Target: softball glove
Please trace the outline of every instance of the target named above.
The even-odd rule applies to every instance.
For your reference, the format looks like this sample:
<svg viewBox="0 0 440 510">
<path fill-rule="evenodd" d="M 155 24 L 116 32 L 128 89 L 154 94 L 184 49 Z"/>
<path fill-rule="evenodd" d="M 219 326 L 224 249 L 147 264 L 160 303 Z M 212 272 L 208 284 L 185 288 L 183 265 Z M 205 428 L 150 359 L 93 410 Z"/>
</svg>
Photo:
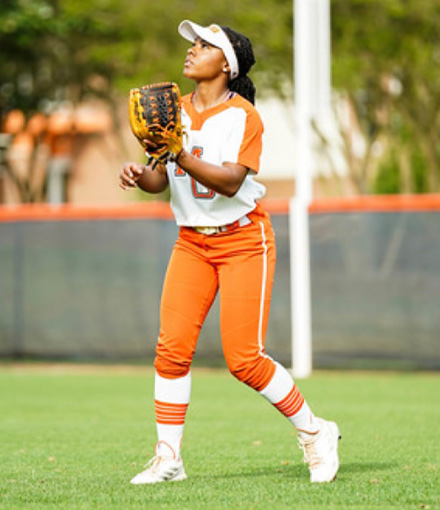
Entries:
<svg viewBox="0 0 440 510">
<path fill-rule="evenodd" d="M 153 163 L 153 168 L 159 163 L 165 163 L 169 161 L 175 161 L 183 148 L 183 130 L 181 122 L 181 96 L 178 84 L 171 82 L 163 82 L 148 85 L 130 90 L 129 101 L 129 119 L 133 133 L 149 157 L 148 164 Z"/>
</svg>

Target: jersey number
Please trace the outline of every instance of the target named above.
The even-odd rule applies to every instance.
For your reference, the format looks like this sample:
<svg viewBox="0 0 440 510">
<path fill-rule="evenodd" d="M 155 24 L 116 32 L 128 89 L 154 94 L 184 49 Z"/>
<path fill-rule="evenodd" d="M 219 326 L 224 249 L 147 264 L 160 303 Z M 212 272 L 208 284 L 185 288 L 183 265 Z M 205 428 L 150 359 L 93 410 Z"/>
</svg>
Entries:
<svg viewBox="0 0 440 510">
<path fill-rule="evenodd" d="M 210 199 L 215 196 L 215 192 L 197 182 L 194 178 L 191 177 L 191 186 L 192 192 L 194 197 L 200 199 Z M 195 146 L 192 150 L 192 155 L 200 159 L 203 152 L 203 148 Z M 175 176 L 177 177 L 186 175 L 186 173 L 181 167 L 177 166 L 175 172 Z"/>
</svg>

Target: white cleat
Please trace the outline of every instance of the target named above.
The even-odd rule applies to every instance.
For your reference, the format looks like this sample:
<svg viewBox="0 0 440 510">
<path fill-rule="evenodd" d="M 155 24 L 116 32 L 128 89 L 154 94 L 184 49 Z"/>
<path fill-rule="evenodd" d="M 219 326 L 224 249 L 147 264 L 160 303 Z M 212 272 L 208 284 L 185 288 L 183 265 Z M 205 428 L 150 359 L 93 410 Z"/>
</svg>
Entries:
<svg viewBox="0 0 440 510">
<path fill-rule="evenodd" d="M 177 459 L 171 456 L 162 456 L 157 454 L 157 446 L 156 449 L 156 455 L 145 465 L 146 469 L 135 476 L 129 483 L 136 485 L 160 483 L 161 482 L 172 482 L 185 480 L 187 476 L 184 470 L 182 458 Z"/>
<path fill-rule="evenodd" d="M 341 437 L 338 427 L 335 422 L 327 421 L 321 418 L 317 418 L 320 424 L 319 432 L 315 434 L 301 434 L 299 438 L 299 445 L 304 452 L 304 462 L 309 465 L 310 479 L 311 483 L 321 483 L 330 482 L 336 479 L 337 473 L 339 468 L 338 447 L 338 442 Z"/>
</svg>

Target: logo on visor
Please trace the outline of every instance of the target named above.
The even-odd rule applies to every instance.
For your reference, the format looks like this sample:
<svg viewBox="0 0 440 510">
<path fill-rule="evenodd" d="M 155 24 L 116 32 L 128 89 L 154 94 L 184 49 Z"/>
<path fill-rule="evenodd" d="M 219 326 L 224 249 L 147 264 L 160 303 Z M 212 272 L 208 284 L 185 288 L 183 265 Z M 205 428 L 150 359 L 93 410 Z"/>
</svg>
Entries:
<svg viewBox="0 0 440 510">
<path fill-rule="evenodd" d="M 212 32 L 216 33 L 220 32 L 220 28 L 216 25 L 213 24 L 208 27 Z"/>
</svg>

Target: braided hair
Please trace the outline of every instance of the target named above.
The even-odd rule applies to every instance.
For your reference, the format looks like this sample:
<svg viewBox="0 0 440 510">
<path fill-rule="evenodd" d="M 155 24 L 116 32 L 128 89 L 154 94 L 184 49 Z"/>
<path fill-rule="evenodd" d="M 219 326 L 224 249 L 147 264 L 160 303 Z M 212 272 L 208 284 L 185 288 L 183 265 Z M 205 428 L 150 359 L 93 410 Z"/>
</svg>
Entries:
<svg viewBox="0 0 440 510">
<path fill-rule="evenodd" d="M 255 97 L 256 89 L 251 79 L 246 75 L 255 62 L 255 58 L 250 40 L 245 36 L 226 26 L 221 26 L 222 29 L 229 39 L 231 43 L 237 58 L 239 69 L 239 75 L 229 82 L 229 90 L 236 92 L 253 104 L 255 104 Z"/>
</svg>

